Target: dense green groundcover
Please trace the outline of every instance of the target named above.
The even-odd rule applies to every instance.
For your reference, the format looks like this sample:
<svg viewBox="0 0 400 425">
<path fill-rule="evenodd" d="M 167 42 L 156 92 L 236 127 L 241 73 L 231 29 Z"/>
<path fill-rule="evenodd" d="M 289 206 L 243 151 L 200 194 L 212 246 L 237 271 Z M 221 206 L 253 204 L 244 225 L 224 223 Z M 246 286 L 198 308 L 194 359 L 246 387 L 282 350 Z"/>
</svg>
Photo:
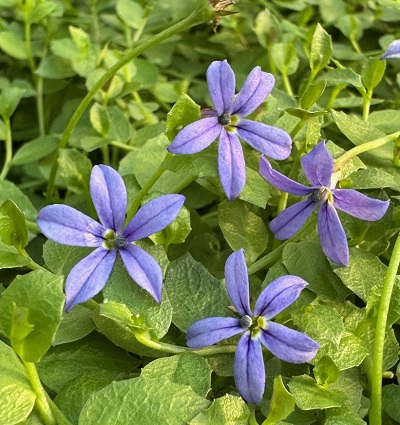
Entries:
<svg viewBox="0 0 400 425">
<path fill-rule="evenodd" d="M 208 0 L 0 0 L 0 424 L 159 425 L 274 425 L 361 425 L 400 424 L 399 354 L 400 278 L 396 276 L 400 259 L 400 242 L 396 242 L 400 221 L 400 60 L 379 60 L 390 43 L 399 36 L 400 6 L 399 0 L 246 0 L 228 1 Z M 249 118 L 285 130 L 294 141 L 289 159 L 271 162 L 274 169 L 308 186 L 299 160 L 324 139 L 340 176 L 337 188 L 358 190 L 371 198 L 391 201 L 382 219 L 368 222 L 337 211 L 346 233 L 351 259 L 348 267 L 337 266 L 322 252 L 315 212 L 296 235 L 284 242 L 275 238 L 268 223 L 300 198 L 274 188 L 259 173 L 260 153 L 243 143 L 247 181 L 238 199 L 228 200 L 221 186 L 217 167 L 218 143 L 194 155 L 169 154 L 166 149 L 183 127 L 199 119 L 201 108 L 212 108 L 205 73 L 211 62 L 227 60 L 235 73 L 237 91 L 254 66 L 275 75 L 275 89 Z M 77 305 L 66 314 L 64 282 L 72 267 L 91 252 L 91 248 L 62 245 L 43 237 L 36 223 L 38 212 L 48 204 L 66 204 L 98 220 L 89 192 L 89 178 L 94 164 L 108 164 L 122 175 L 128 192 L 128 221 L 145 202 L 165 194 L 183 194 L 187 199 L 177 218 L 162 231 L 136 243 L 154 257 L 162 268 L 164 280 L 161 305 L 131 279 L 119 256 L 104 289 L 92 299 Z M 190 326 L 200 318 L 234 316 L 224 280 L 224 267 L 229 254 L 244 248 L 250 279 L 250 296 L 255 301 L 266 286 L 278 276 L 297 275 L 309 283 L 297 300 L 273 320 L 304 333 L 321 345 L 311 363 L 289 364 L 263 350 L 267 386 L 259 406 L 245 402 L 234 383 L 233 362 L 238 336 L 203 349 L 188 349 L 185 336 Z"/>
</svg>

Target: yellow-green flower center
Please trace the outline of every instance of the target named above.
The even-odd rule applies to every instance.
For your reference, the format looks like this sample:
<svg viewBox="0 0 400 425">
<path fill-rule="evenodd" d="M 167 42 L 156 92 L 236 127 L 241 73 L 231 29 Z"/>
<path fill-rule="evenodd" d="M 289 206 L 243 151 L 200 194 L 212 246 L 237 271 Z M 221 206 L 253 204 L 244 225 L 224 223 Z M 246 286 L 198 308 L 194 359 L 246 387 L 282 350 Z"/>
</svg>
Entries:
<svg viewBox="0 0 400 425">
<path fill-rule="evenodd" d="M 114 230 L 108 229 L 104 234 L 104 240 L 102 244 L 103 248 L 111 250 L 117 248 L 121 248 L 125 247 L 127 243 L 125 237 L 121 235 L 116 234 Z"/>
</svg>

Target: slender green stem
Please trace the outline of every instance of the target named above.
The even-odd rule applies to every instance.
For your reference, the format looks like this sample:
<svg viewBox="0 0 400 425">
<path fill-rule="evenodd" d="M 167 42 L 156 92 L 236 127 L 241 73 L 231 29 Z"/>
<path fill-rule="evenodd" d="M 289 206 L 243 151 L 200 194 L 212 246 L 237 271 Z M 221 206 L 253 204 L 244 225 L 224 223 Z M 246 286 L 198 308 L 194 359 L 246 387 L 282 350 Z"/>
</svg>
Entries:
<svg viewBox="0 0 400 425">
<path fill-rule="evenodd" d="M 191 14 L 184 19 L 173 25 L 163 31 L 144 41 L 136 47 L 129 51 L 107 71 L 103 75 L 93 86 L 87 94 L 78 107 L 68 124 L 63 134 L 57 151 L 54 157 L 48 182 L 46 202 L 50 204 L 54 190 L 55 182 L 55 178 L 58 168 L 58 158 L 60 149 L 64 149 L 67 145 L 71 134 L 80 119 L 99 89 L 120 69 L 129 62 L 148 49 L 169 38 L 196 25 L 213 19 L 214 13 L 208 1 L 203 0 L 198 8 L 194 10 Z"/>
<path fill-rule="evenodd" d="M 19 253 L 25 257 L 29 260 L 29 263 L 25 266 L 32 270 L 36 270 L 39 269 L 44 270 L 46 270 L 34 261 L 32 259 L 26 251 L 25 249 L 21 249 L 20 251 L 19 249 Z"/>
<path fill-rule="evenodd" d="M 331 109 L 334 102 L 339 94 L 346 86 L 346 84 L 340 84 L 336 86 L 335 85 L 332 91 L 331 95 L 327 103 L 326 108 L 329 111 Z"/>
<path fill-rule="evenodd" d="M 46 132 L 45 125 L 44 112 L 43 91 L 43 78 L 39 76 L 35 79 L 37 80 L 36 85 L 36 102 L 38 119 L 39 129 L 40 136 L 44 136 Z"/>
<path fill-rule="evenodd" d="M 373 92 L 372 90 L 367 90 L 366 94 L 363 97 L 363 119 L 364 121 L 368 121 L 369 114 L 370 110 L 371 101 Z"/>
<path fill-rule="evenodd" d="M 383 285 L 377 319 L 374 346 L 372 370 L 371 395 L 371 406 L 369 418 L 370 420 L 370 425 L 382 425 L 382 417 L 381 413 L 382 407 L 382 370 L 384 346 L 387 329 L 387 320 L 391 298 L 396 277 L 400 262 L 400 234 L 396 240 Z"/>
<path fill-rule="evenodd" d="M 281 73 L 284 86 L 287 93 L 292 97 L 294 96 L 290 81 L 287 74 L 286 68 L 284 68 Z"/>
<path fill-rule="evenodd" d="M 40 230 L 36 222 L 32 222 L 32 221 L 27 220 L 25 221 L 27 229 L 33 233 L 38 234 L 40 233 Z"/>
<path fill-rule="evenodd" d="M 5 157 L 3 166 L 2 170 L 0 174 L 0 180 L 5 179 L 9 170 L 11 166 L 12 156 L 12 135 L 11 130 L 10 119 L 8 118 L 4 118 L 5 130 Z"/>
<path fill-rule="evenodd" d="M 124 143 L 116 141 L 112 141 L 110 144 L 118 148 L 129 151 L 133 151 L 137 150 L 137 148 L 133 146 L 128 145 Z"/>
<path fill-rule="evenodd" d="M 35 403 L 38 410 L 43 420 L 46 425 L 58 425 L 54 417 L 46 397 L 46 393 L 42 385 L 34 363 L 26 362 L 22 360 L 28 375 L 32 388 L 35 393 L 37 398 Z"/>
<path fill-rule="evenodd" d="M 189 352 L 198 354 L 204 356 L 219 354 L 230 353 L 234 353 L 236 350 L 236 345 L 221 345 L 205 347 L 197 349 L 193 349 L 186 347 L 178 346 L 157 341 L 153 341 L 147 333 L 139 332 L 135 334 L 136 339 L 142 344 L 150 348 L 160 351 L 173 354 L 179 354 Z"/>
<path fill-rule="evenodd" d="M 349 161 L 354 157 L 364 152 L 377 148 L 397 139 L 400 135 L 400 131 L 393 133 L 383 137 L 357 146 L 351 149 L 341 156 L 335 160 L 335 165 L 334 172 L 338 171 Z"/>
<path fill-rule="evenodd" d="M 67 419 L 63 413 L 50 397 L 46 392 L 46 398 L 52 412 L 56 420 L 57 425 L 72 425 L 70 421 Z"/>
</svg>

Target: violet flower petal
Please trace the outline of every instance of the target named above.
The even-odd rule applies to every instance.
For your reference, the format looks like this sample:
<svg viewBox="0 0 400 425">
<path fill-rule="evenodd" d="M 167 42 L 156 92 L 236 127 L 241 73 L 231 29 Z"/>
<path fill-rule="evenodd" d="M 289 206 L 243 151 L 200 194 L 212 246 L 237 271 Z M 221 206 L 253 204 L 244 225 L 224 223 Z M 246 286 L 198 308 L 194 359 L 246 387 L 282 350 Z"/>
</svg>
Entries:
<svg viewBox="0 0 400 425">
<path fill-rule="evenodd" d="M 224 317 L 212 317 L 210 318 L 203 319 L 192 324 L 188 330 L 186 338 L 187 340 L 187 345 L 192 348 L 199 348 L 211 345 L 238 334 L 244 331 L 244 328 L 240 326 L 240 320 L 236 318 Z"/>
<path fill-rule="evenodd" d="M 42 233 L 48 238 L 65 245 L 79 246 L 96 247 L 100 246 L 104 240 L 102 236 L 106 229 L 96 221 L 70 206 L 57 204 L 44 207 L 39 213 L 37 223 Z"/>
<path fill-rule="evenodd" d="M 218 116 L 224 113 L 230 113 L 235 94 L 235 75 L 227 60 L 222 61 L 216 61 L 212 62 L 208 69 L 206 74 L 209 92 L 214 106 Z"/>
<path fill-rule="evenodd" d="M 245 119 L 241 119 L 236 125 L 237 134 L 241 138 L 256 150 L 274 159 L 281 160 L 288 158 L 291 151 L 292 141 L 290 135 L 285 131 L 279 128 L 262 123 Z"/>
<path fill-rule="evenodd" d="M 225 277 L 227 290 L 234 306 L 241 316 L 247 315 L 251 316 L 253 315 L 250 308 L 249 295 L 249 288 L 248 273 L 244 255 L 244 250 L 240 249 L 229 256 L 225 264 Z"/>
<path fill-rule="evenodd" d="M 358 218 L 369 221 L 375 221 L 381 219 L 386 212 L 390 202 L 389 200 L 385 201 L 370 198 L 363 194 L 354 190 L 348 189 L 334 189 L 332 192 L 334 201 L 333 203 L 336 208 Z"/>
<path fill-rule="evenodd" d="M 232 200 L 239 196 L 245 184 L 246 176 L 245 162 L 241 144 L 236 134 L 229 133 L 224 128 L 221 132 L 220 136 L 218 152 L 218 171 L 223 189 L 229 200 Z"/>
<path fill-rule="evenodd" d="M 300 229 L 317 205 L 311 198 L 305 200 L 290 206 L 283 211 L 274 219 L 270 223 L 270 228 L 277 239 L 281 240 L 288 239 L 291 237 Z"/>
<path fill-rule="evenodd" d="M 109 166 L 103 165 L 95 165 L 92 171 L 90 181 L 90 191 L 92 199 L 100 220 L 106 229 L 111 229 L 119 233 L 122 231 L 126 213 L 127 199 L 127 195 L 125 185 L 123 180 L 119 173 Z"/>
<path fill-rule="evenodd" d="M 306 287 L 307 283 L 299 277 L 291 275 L 287 275 L 285 276 L 279 277 L 271 282 L 261 293 L 256 302 L 254 310 L 254 316 L 263 316 L 268 320 L 274 317 L 294 302 L 299 296 L 302 290 Z"/>
<path fill-rule="evenodd" d="M 305 174 L 308 179 L 313 186 L 325 186 L 329 188 L 331 187 L 331 178 L 333 171 L 334 165 L 334 161 L 332 157 L 326 148 L 324 140 L 315 146 L 309 153 L 301 158 L 301 164 Z"/>
<path fill-rule="evenodd" d="M 132 242 L 149 236 L 160 231 L 170 224 L 178 215 L 186 198 L 182 195 L 172 194 L 170 195 L 164 195 L 150 201 L 141 207 L 129 223 L 122 233 L 128 242 Z"/>
<path fill-rule="evenodd" d="M 89 300 L 103 289 L 111 273 L 116 257 L 116 250 L 107 250 L 102 248 L 98 248 L 75 265 L 71 270 L 67 277 L 65 290 L 66 294 L 66 309 L 67 313 L 73 307 L 78 304 Z"/>
<path fill-rule="evenodd" d="M 346 235 L 343 228 L 336 211 L 333 205 L 328 202 L 324 202 L 320 207 L 318 214 L 318 231 L 323 251 L 330 260 L 339 265 L 345 266 L 349 266 L 349 253 Z"/>
<path fill-rule="evenodd" d="M 261 342 L 270 352 L 283 361 L 296 364 L 308 362 L 315 357 L 316 353 L 320 346 L 318 343 L 306 335 L 300 332 L 274 322 L 268 322 L 265 329 L 261 329 L 260 338 Z"/>
<path fill-rule="evenodd" d="M 168 151 L 174 154 L 193 154 L 201 151 L 207 148 L 219 135 L 223 127 L 218 121 L 218 117 L 207 117 L 194 122 L 183 128 L 168 147 Z"/>
<path fill-rule="evenodd" d="M 381 57 L 380 59 L 396 58 L 400 58 L 400 40 L 395 40 L 391 42 L 386 51 Z"/>
<path fill-rule="evenodd" d="M 272 74 L 263 72 L 259 66 L 256 66 L 250 73 L 246 79 L 240 91 L 234 101 L 232 108 L 232 114 L 237 115 L 241 117 L 245 117 L 253 112 L 265 99 L 269 95 L 273 88 L 275 83 L 275 79 Z"/>
<path fill-rule="evenodd" d="M 236 386 L 240 394 L 246 401 L 255 405 L 259 405 L 261 403 L 265 385 L 265 368 L 263 360 L 261 344 L 259 338 L 252 338 L 249 330 L 240 338 L 235 354 L 234 361 L 234 375 Z"/>
<path fill-rule="evenodd" d="M 163 274 L 160 266 L 152 256 L 142 249 L 132 244 L 128 243 L 125 247 L 119 250 L 123 262 L 128 273 L 135 282 L 146 291 L 159 303 L 161 303 L 161 295 L 163 280 Z"/>
<path fill-rule="evenodd" d="M 294 181 L 282 174 L 278 172 L 273 169 L 268 161 L 265 157 L 261 156 L 260 163 L 260 174 L 273 186 L 282 191 L 287 192 L 294 195 L 303 196 L 311 194 L 315 188 L 305 186 Z"/>
</svg>

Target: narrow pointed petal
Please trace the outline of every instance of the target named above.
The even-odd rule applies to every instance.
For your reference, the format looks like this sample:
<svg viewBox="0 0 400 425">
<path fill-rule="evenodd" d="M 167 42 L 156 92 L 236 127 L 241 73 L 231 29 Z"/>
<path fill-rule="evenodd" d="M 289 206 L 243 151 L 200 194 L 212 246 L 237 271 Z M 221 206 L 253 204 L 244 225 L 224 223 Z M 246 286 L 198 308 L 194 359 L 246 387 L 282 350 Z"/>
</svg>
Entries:
<svg viewBox="0 0 400 425">
<path fill-rule="evenodd" d="M 296 364 L 308 362 L 314 358 L 320 346 L 318 343 L 306 335 L 300 332 L 274 322 L 268 322 L 266 328 L 261 330 L 260 337 L 261 342 L 270 352 L 283 361 Z"/>
<path fill-rule="evenodd" d="M 333 205 L 328 202 L 324 202 L 320 207 L 318 214 L 318 230 L 322 248 L 324 253 L 330 260 L 339 265 L 345 266 L 349 266 L 349 252 L 346 235 L 343 228 L 336 211 Z"/>
<path fill-rule="evenodd" d="M 334 206 L 338 209 L 358 218 L 369 221 L 375 221 L 381 219 L 389 208 L 390 200 L 384 201 L 370 198 L 363 194 L 354 190 L 348 189 L 334 189 L 332 192 L 334 200 Z"/>
<path fill-rule="evenodd" d="M 223 127 L 218 122 L 218 117 L 209 117 L 201 119 L 190 124 L 183 128 L 168 147 L 168 151 L 174 154 L 193 154 L 201 151 L 207 148 L 219 135 Z"/>
<path fill-rule="evenodd" d="M 234 359 L 234 372 L 235 382 L 238 390 L 243 399 L 252 404 L 257 405 L 261 403 L 265 385 L 265 368 L 263 360 L 261 344 L 259 338 L 252 339 L 250 333 L 248 330 L 240 339 L 236 351 Z"/>
<path fill-rule="evenodd" d="M 161 303 L 161 296 L 163 280 L 163 274 L 160 266 L 152 256 L 142 249 L 132 244 L 128 243 L 124 248 L 119 250 L 123 262 L 128 273 L 137 284 L 145 290 L 159 303 Z"/>
<path fill-rule="evenodd" d="M 245 117 L 253 112 L 265 99 L 269 95 L 273 88 L 275 83 L 275 79 L 272 74 L 263 72 L 259 66 L 257 66 L 249 74 L 244 83 L 242 88 L 235 99 L 232 109 L 232 114 L 237 115 L 241 117 Z"/>
<path fill-rule="evenodd" d="M 301 164 L 305 174 L 308 179 L 312 185 L 317 186 L 325 186 L 329 188 L 331 187 L 331 177 L 333 173 L 334 161 L 331 155 L 326 148 L 324 140 L 318 144 L 306 155 L 301 158 Z"/>
<path fill-rule="evenodd" d="M 192 348 L 199 348 L 215 344 L 223 340 L 238 334 L 244 331 L 244 328 L 240 326 L 239 319 L 226 317 L 212 317 L 197 321 L 189 327 L 186 338 L 188 346 Z"/>
<path fill-rule="evenodd" d="M 391 42 L 388 48 L 384 54 L 382 55 L 380 59 L 396 58 L 400 58 L 400 40 L 395 40 Z"/>
<path fill-rule="evenodd" d="M 290 135 L 285 131 L 279 128 L 250 120 L 242 119 L 236 126 L 238 136 L 245 141 L 256 150 L 274 159 L 281 160 L 288 158 L 291 151 L 292 141 Z"/>
<path fill-rule="evenodd" d="M 105 228 L 114 230 L 119 234 L 122 230 L 126 214 L 127 196 L 125 185 L 123 180 L 119 173 L 109 166 L 103 165 L 96 165 L 93 168 L 90 180 L 90 191 L 93 202 L 101 223 L 103 224 Z"/>
<path fill-rule="evenodd" d="M 141 207 L 139 210 L 129 223 L 123 232 L 123 234 L 128 242 L 136 241 L 149 236 L 160 231 L 170 224 L 178 215 L 184 203 L 185 199 L 184 195 L 172 194 L 170 195 L 164 195 L 150 201 Z"/>
<path fill-rule="evenodd" d="M 316 207 L 317 205 L 312 199 L 308 198 L 287 208 L 279 214 L 276 218 L 271 221 L 270 226 L 271 231 L 272 231 L 277 239 L 282 240 L 288 239 L 294 235 L 299 230 Z"/>
<path fill-rule="evenodd" d="M 104 287 L 111 273 L 116 257 L 116 250 L 107 250 L 102 248 L 98 248 L 89 255 L 83 259 L 72 268 L 67 278 L 65 291 L 66 293 L 66 311 L 68 312 L 71 308 L 80 303 L 87 301 L 100 292 Z"/>
<path fill-rule="evenodd" d="M 299 277 L 291 275 L 286 275 L 273 280 L 261 293 L 256 302 L 254 310 L 254 316 L 262 316 L 268 320 L 274 317 L 294 302 L 299 296 L 302 290 L 307 286 L 307 282 Z"/>
<path fill-rule="evenodd" d="M 287 192 L 291 194 L 301 196 L 305 196 L 311 194 L 314 188 L 305 186 L 294 181 L 282 174 L 274 170 L 266 158 L 262 156 L 260 160 L 260 172 L 263 177 L 273 186 L 282 191 Z"/>
<path fill-rule="evenodd" d="M 218 116 L 225 112 L 230 113 L 235 93 L 235 75 L 227 60 L 222 61 L 213 61 L 206 72 L 209 93 Z"/>
<path fill-rule="evenodd" d="M 71 207 L 66 205 L 55 204 L 43 208 L 39 213 L 37 223 L 42 233 L 48 238 L 64 245 L 81 246 L 96 247 L 101 245 L 104 240 L 102 236 L 105 232 L 105 228 L 97 222 L 91 218 Z"/>
<path fill-rule="evenodd" d="M 225 277 L 227 290 L 234 306 L 241 316 L 247 315 L 249 316 L 253 316 L 250 308 L 249 295 L 249 285 L 247 267 L 244 255 L 244 250 L 240 249 L 229 256 L 225 265 Z"/>
<path fill-rule="evenodd" d="M 230 133 L 223 129 L 220 136 L 218 151 L 218 170 L 222 186 L 227 197 L 230 200 L 237 198 L 243 189 L 246 179 L 245 161 L 241 144 L 236 134 Z"/>
</svg>

